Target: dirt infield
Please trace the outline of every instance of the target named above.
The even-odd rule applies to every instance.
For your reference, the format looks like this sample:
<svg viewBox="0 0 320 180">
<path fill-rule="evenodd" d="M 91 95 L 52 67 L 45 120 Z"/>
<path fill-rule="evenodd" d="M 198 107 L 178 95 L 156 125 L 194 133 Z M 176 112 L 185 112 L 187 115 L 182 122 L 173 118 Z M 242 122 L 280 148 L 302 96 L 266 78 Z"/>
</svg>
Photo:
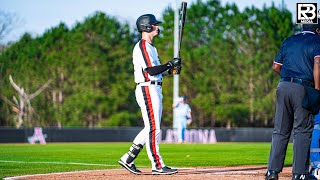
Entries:
<svg viewBox="0 0 320 180">
<path fill-rule="evenodd" d="M 71 179 L 84 180 L 90 179 L 91 180 L 99 179 L 118 180 L 151 180 L 169 180 L 207 180 L 211 179 L 222 180 L 263 180 L 266 170 L 266 166 L 237 166 L 233 167 L 206 167 L 184 168 L 179 168 L 177 174 L 171 175 L 151 175 L 151 169 L 140 169 L 143 174 L 141 175 L 135 175 L 130 173 L 124 169 L 101 170 L 87 171 L 83 171 L 60 173 L 55 173 L 34 175 L 20 176 L 19 177 L 7 178 L 6 179 L 43 180 L 52 180 L 63 179 L 67 180 Z M 291 167 L 285 167 L 280 175 L 281 180 L 291 179 Z"/>
</svg>

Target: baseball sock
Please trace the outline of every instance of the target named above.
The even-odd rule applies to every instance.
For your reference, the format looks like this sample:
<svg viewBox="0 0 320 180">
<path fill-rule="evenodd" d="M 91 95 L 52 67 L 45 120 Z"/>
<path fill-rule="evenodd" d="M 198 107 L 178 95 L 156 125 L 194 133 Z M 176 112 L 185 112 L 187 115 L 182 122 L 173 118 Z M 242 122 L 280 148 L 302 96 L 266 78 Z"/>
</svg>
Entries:
<svg viewBox="0 0 320 180">
<path fill-rule="evenodd" d="M 124 156 L 124 159 L 127 164 L 131 164 L 138 155 L 143 148 L 144 147 L 140 144 L 137 145 L 133 143 L 128 152 L 128 154 L 127 152 Z"/>
</svg>

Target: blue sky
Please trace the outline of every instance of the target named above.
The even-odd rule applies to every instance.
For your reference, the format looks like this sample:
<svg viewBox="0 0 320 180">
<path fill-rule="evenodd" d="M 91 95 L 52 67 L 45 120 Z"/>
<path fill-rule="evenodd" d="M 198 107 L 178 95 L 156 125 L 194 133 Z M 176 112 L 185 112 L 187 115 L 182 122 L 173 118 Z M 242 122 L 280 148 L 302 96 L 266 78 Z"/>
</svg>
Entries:
<svg viewBox="0 0 320 180">
<path fill-rule="evenodd" d="M 5 40 L 5 41 L 16 41 L 23 33 L 28 32 L 35 36 L 41 35 L 46 29 L 57 26 L 60 22 L 64 22 L 68 27 L 72 27 L 77 22 L 81 22 L 88 16 L 97 11 L 102 11 L 109 15 L 117 17 L 121 21 L 125 21 L 133 24 L 139 15 L 147 13 L 152 13 L 159 17 L 165 8 L 169 6 L 174 7 L 182 2 L 180 0 L 0 0 L 0 10 L 6 12 L 15 13 L 17 17 L 21 20 L 19 24 Z M 269 7 L 273 1 L 276 6 L 280 6 L 283 0 L 221 0 L 222 4 L 235 2 L 241 10 L 245 7 L 254 5 L 260 9 L 265 4 Z M 320 3 L 320 0 L 284 0 L 287 8 L 294 14 L 296 14 L 296 2 L 316 2 Z M 190 4 L 197 0 L 184 0 Z"/>
</svg>

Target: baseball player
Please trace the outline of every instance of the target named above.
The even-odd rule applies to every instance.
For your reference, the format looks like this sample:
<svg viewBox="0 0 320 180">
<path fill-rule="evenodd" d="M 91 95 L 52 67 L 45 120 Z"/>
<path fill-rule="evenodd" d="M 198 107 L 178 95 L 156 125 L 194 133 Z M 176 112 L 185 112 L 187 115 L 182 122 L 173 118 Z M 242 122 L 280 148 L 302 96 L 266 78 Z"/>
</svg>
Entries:
<svg viewBox="0 0 320 180">
<path fill-rule="evenodd" d="M 177 122 L 177 130 L 178 142 L 181 143 L 185 142 L 185 132 L 187 125 L 190 125 L 192 121 L 191 109 L 189 105 L 186 103 L 186 99 L 185 96 L 181 96 L 180 98 L 179 96 L 179 101 L 178 103 L 173 105 L 173 109 L 174 107 L 176 111 L 175 116 L 175 118 Z"/>
<path fill-rule="evenodd" d="M 135 92 L 136 100 L 141 110 L 144 123 L 144 127 L 135 138 L 128 152 L 123 155 L 118 162 L 123 167 L 132 173 L 137 174 L 141 174 L 141 171 L 135 167 L 134 162 L 140 152 L 145 144 L 148 157 L 150 159 L 152 167 L 152 174 L 172 174 L 177 173 L 177 169 L 174 169 L 167 166 L 165 164 L 159 150 L 158 140 L 160 131 L 160 125 L 162 113 L 162 77 L 171 74 L 174 67 L 178 67 L 179 71 L 181 70 L 181 58 L 176 58 L 165 64 L 161 65 L 158 55 L 157 50 L 153 44 L 153 38 L 158 35 L 159 35 L 160 31 L 158 24 L 162 23 L 156 19 L 154 15 L 150 14 L 146 14 L 139 17 L 136 22 L 137 28 L 142 36 L 141 40 L 135 45 L 133 52 L 134 77 L 136 84 L 136 88 Z"/>
<path fill-rule="evenodd" d="M 314 116 L 314 128 L 312 133 L 312 137 L 311 141 L 310 150 L 311 169 L 311 173 L 316 177 L 319 179 L 320 179 L 320 112 Z"/>
</svg>

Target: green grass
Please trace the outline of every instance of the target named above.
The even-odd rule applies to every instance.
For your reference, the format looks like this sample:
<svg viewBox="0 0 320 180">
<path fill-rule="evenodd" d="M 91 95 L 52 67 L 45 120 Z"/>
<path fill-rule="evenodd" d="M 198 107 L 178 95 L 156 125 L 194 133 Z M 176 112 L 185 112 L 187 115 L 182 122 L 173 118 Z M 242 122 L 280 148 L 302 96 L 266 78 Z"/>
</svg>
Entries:
<svg viewBox="0 0 320 180">
<path fill-rule="evenodd" d="M 54 143 L 43 145 L 37 144 L 33 145 L 27 144 L 0 144 L 0 178 L 12 176 L 31 174 L 72 171 L 120 168 L 117 162 L 120 157 L 129 149 L 131 143 Z M 268 158 L 270 147 L 270 143 L 219 143 L 215 144 L 160 144 L 160 151 L 166 165 L 178 167 L 213 166 L 227 166 L 250 165 L 267 165 Z M 137 167 L 151 167 L 145 148 L 144 148 L 135 162 Z M 289 144 L 285 165 L 291 165 L 292 161 L 292 144 Z"/>
</svg>

